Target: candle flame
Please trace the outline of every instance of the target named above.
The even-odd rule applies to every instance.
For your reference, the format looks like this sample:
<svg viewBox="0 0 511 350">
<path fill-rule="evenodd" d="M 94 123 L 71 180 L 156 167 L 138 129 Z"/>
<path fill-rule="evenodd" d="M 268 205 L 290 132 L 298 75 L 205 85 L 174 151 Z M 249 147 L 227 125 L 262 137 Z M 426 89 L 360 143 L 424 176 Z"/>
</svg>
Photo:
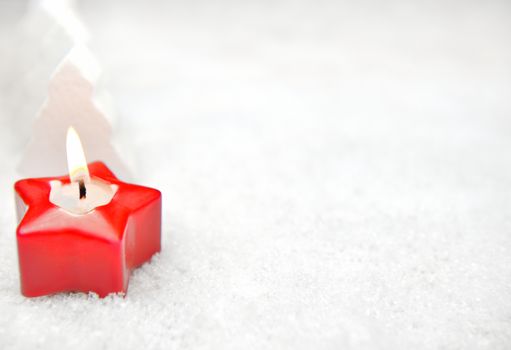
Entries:
<svg viewBox="0 0 511 350">
<path fill-rule="evenodd" d="M 85 156 L 84 154 L 82 145 L 78 134 L 73 127 L 69 127 L 67 133 L 66 145 L 67 151 L 67 159 L 69 175 L 72 182 L 76 182 L 80 181 L 88 182 L 90 181 L 90 177 Z"/>
</svg>

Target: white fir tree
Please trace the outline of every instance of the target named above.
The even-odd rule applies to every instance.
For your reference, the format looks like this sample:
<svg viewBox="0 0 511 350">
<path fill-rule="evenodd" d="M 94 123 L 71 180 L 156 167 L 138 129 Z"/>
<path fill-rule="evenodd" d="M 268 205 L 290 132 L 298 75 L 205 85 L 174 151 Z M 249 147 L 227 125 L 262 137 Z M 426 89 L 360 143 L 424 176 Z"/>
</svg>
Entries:
<svg viewBox="0 0 511 350">
<path fill-rule="evenodd" d="M 112 132 L 111 125 L 103 111 L 94 99 L 94 87 L 100 72 L 96 61 L 88 49 L 84 46 L 76 46 L 57 68 L 49 82 L 49 94 L 34 122 L 32 137 L 23 156 L 18 170 L 23 175 L 33 177 L 58 175 L 67 173 L 65 141 L 68 127 L 73 126 L 79 133 L 88 161 L 100 160 L 106 163 L 121 179 L 129 177 L 126 167 L 118 155 L 112 143 Z"/>
</svg>

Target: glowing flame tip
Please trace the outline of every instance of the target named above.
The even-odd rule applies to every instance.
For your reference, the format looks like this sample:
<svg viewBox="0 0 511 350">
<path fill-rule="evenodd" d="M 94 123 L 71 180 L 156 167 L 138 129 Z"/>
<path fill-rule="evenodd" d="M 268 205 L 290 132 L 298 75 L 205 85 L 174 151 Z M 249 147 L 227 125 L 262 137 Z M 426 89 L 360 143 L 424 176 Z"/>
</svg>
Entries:
<svg viewBox="0 0 511 350">
<path fill-rule="evenodd" d="M 66 145 L 67 155 L 67 159 L 69 175 L 72 182 L 77 182 L 81 180 L 88 182 L 90 181 L 90 177 L 85 156 L 84 154 L 82 145 L 78 134 L 75 129 L 71 125 L 67 131 Z"/>
</svg>

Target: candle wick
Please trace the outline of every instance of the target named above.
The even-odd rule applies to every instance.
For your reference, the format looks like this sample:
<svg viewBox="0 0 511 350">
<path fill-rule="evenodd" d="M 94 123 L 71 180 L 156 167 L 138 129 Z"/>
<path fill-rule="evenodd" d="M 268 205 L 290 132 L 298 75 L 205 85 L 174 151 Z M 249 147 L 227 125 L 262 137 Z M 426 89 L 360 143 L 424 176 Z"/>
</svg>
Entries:
<svg viewBox="0 0 511 350">
<path fill-rule="evenodd" d="M 79 198 L 81 199 L 86 198 L 86 189 L 85 184 L 83 179 L 79 180 Z"/>
</svg>

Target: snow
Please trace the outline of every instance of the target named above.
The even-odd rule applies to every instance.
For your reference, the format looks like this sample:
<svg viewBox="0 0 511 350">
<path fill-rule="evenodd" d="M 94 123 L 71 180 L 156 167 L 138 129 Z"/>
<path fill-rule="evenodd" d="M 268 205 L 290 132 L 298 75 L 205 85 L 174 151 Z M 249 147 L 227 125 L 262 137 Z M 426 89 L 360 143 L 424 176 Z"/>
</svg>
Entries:
<svg viewBox="0 0 511 350">
<path fill-rule="evenodd" d="M 119 115 L 114 127 L 115 141 L 122 157 L 133 159 L 136 181 L 163 191 L 163 251 L 131 277 L 128 296 L 99 299 L 93 295 L 66 294 L 27 300 L 19 294 L 12 187 L 22 151 L 4 118 L 0 138 L 0 349 L 106 348 L 187 349 L 509 349 L 511 345 L 511 61 L 511 7 L 506 1 L 470 2 L 455 1 L 411 2 L 247 2 L 211 4 L 207 2 L 154 2 L 138 6 L 117 0 L 107 3 L 96 1 L 78 2 L 78 8 L 91 32 L 91 46 L 104 66 Z M 9 27 L 8 16 L 9 3 L 0 2 L 1 28 Z M 0 103 L 0 114 L 7 114 Z"/>
</svg>

